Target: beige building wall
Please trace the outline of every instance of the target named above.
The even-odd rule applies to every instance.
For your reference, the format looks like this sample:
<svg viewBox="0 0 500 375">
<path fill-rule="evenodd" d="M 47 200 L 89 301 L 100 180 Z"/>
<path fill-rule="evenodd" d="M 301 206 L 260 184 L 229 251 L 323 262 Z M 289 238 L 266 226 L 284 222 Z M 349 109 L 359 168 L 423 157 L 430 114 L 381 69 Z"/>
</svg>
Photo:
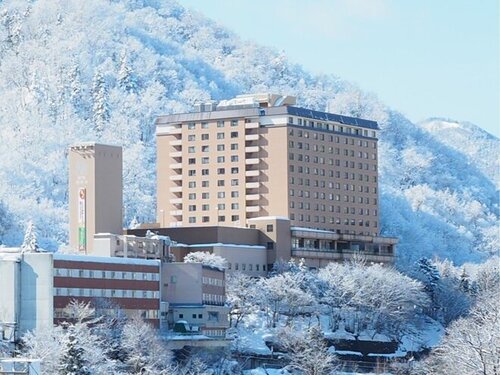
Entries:
<svg viewBox="0 0 500 375">
<path fill-rule="evenodd" d="M 158 196 L 157 221 L 165 226 L 181 226 L 218 225 L 245 226 L 251 218 L 266 216 L 281 216 L 290 218 L 292 226 L 324 229 L 352 234 L 375 235 L 379 234 L 377 126 L 375 122 L 303 109 L 286 105 L 272 107 L 281 101 L 278 96 L 241 96 L 216 110 L 159 117 L 157 121 L 158 161 Z M 252 99 L 257 106 L 249 108 Z"/>
<path fill-rule="evenodd" d="M 84 254 L 93 254 L 93 239 L 95 233 L 122 233 L 123 229 L 122 222 L 122 208 L 123 204 L 122 191 L 122 151 L 121 147 L 92 143 L 83 143 L 71 146 L 69 150 L 69 181 L 70 247 Z"/>
<path fill-rule="evenodd" d="M 290 220 L 285 217 L 258 217 L 260 218 L 249 219 L 248 223 L 251 228 L 258 229 L 260 234 L 260 242 L 266 245 L 267 251 L 267 257 L 268 271 L 276 261 L 283 261 L 288 262 L 291 258 L 291 241 Z"/>
</svg>

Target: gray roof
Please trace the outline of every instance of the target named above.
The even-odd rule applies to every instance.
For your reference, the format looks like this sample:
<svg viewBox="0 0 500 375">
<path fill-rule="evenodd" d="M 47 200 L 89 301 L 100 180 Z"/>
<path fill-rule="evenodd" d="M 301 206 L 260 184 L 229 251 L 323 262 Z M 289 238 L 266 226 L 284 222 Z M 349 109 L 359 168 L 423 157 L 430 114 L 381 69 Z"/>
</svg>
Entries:
<svg viewBox="0 0 500 375">
<path fill-rule="evenodd" d="M 278 106 L 280 107 L 256 108 L 254 107 L 250 108 L 240 107 L 213 111 L 195 112 L 166 115 L 159 116 L 156 120 L 156 125 L 180 122 L 199 121 L 206 121 L 222 119 L 245 117 L 255 117 L 263 115 L 278 115 L 283 114 L 304 117 L 320 121 L 332 121 L 342 124 L 356 126 L 375 130 L 379 129 L 376 121 L 319 111 L 292 106 Z"/>
</svg>

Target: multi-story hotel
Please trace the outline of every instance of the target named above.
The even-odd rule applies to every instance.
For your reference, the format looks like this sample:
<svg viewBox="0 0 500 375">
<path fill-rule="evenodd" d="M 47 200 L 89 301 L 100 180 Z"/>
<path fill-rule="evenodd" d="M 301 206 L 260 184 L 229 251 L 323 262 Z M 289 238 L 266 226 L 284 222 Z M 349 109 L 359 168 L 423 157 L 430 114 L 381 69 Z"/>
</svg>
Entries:
<svg viewBox="0 0 500 375">
<path fill-rule="evenodd" d="M 241 96 L 197 112 L 162 116 L 157 119 L 157 163 L 158 193 L 157 220 L 164 227 L 208 225 L 229 225 L 246 226 L 248 219 L 267 216 L 279 216 L 289 218 L 292 226 L 322 229 L 351 234 L 379 235 L 377 163 L 377 126 L 376 122 L 295 107 L 295 98 L 266 94 Z"/>
<path fill-rule="evenodd" d="M 305 258 L 310 266 L 319 267 L 331 261 L 349 259 L 354 253 L 361 253 L 374 262 L 393 262 L 396 239 L 379 236 L 379 223 L 377 139 L 377 122 L 295 107 L 295 98 L 270 94 L 240 95 L 230 100 L 198 106 L 196 112 L 162 116 L 157 121 L 157 221 L 163 230 L 159 232 L 186 243 L 185 236 L 180 235 L 178 227 L 188 228 L 193 235 L 189 243 L 196 243 L 195 237 L 204 235 L 206 227 L 244 227 L 257 230 L 256 241 L 244 242 L 249 245 L 261 244 L 267 248 L 268 269 L 278 259 Z"/>
</svg>

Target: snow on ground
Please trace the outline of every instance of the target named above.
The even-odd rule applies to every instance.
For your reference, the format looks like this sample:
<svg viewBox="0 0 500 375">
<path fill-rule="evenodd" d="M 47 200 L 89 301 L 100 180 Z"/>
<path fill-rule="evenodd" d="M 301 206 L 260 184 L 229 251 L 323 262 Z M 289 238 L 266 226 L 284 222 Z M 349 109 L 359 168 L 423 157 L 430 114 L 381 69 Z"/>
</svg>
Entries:
<svg viewBox="0 0 500 375">
<path fill-rule="evenodd" d="M 259 312 L 248 315 L 241 323 L 238 328 L 237 338 L 233 342 L 233 349 L 246 354 L 263 355 L 270 355 L 271 351 L 265 344 L 265 340 L 272 341 L 273 336 L 279 328 L 273 329 L 266 327 L 266 318 Z M 430 348 L 439 344 L 441 338 L 444 333 L 444 329 L 441 324 L 429 318 L 427 318 L 417 326 L 412 327 L 408 332 L 402 336 L 401 343 L 395 353 L 391 354 L 369 354 L 369 356 L 379 356 L 388 358 L 404 357 L 409 351 L 419 351 L 425 348 Z M 328 330 L 328 316 L 322 315 L 320 318 L 320 323 L 326 339 L 336 339 L 355 340 L 354 334 L 346 331 L 342 325 L 337 331 L 333 332 Z M 391 338 L 386 335 L 375 333 L 371 331 L 364 331 L 357 337 L 360 340 L 386 342 L 390 342 Z M 297 331 L 306 329 L 318 321 L 307 318 L 299 319 L 295 322 L 295 327 Z M 358 352 L 344 351 L 340 350 L 338 351 L 332 346 L 329 351 L 344 355 L 362 355 Z M 285 317 L 281 317 L 278 327 L 285 325 Z"/>
<path fill-rule="evenodd" d="M 238 333 L 237 337 L 233 342 L 233 349 L 246 354 L 271 355 L 270 349 L 265 345 L 264 337 L 269 335 L 270 333 L 269 329 L 265 326 L 266 319 L 258 313 L 248 315 L 238 326 Z"/>
<path fill-rule="evenodd" d="M 403 336 L 397 352 L 401 353 L 404 355 L 409 351 L 418 351 L 424 348 L 431 348 L 438 345 L 444 333 L 444 327 L 438 322 L 427 317 L 421 326 L 415 327 L 413 331 Z"/>
</svg>

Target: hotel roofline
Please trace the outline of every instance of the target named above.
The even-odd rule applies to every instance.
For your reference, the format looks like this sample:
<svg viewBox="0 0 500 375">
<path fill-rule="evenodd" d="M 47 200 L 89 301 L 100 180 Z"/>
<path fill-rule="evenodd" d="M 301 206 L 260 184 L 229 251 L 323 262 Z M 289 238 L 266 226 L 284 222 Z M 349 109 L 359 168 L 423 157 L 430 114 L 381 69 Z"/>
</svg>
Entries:
<svg viewBox="0 0 500 375">
<path fill-rule="evenodd" d="M 376 121 L 342 115 L 308 109 L 289 105 L 274 107 L 248 107 L 246 104 L 241 106 L 232 106 L 227 108 L 204 111 L 197 111 L 178 114 L 162 115 L 157 118 L 155 123 L 157 126 L 166 125 L 183 122 L 196 121 L 206 121 L 246 116 L 249 117 L 265 116 L 284 115 L 289 115 L 309 118 L 314 120 L 334 122 L 345 125 L 356 126 L 363 128 L 374 130 L 380 130 Z"/>
</svg>

